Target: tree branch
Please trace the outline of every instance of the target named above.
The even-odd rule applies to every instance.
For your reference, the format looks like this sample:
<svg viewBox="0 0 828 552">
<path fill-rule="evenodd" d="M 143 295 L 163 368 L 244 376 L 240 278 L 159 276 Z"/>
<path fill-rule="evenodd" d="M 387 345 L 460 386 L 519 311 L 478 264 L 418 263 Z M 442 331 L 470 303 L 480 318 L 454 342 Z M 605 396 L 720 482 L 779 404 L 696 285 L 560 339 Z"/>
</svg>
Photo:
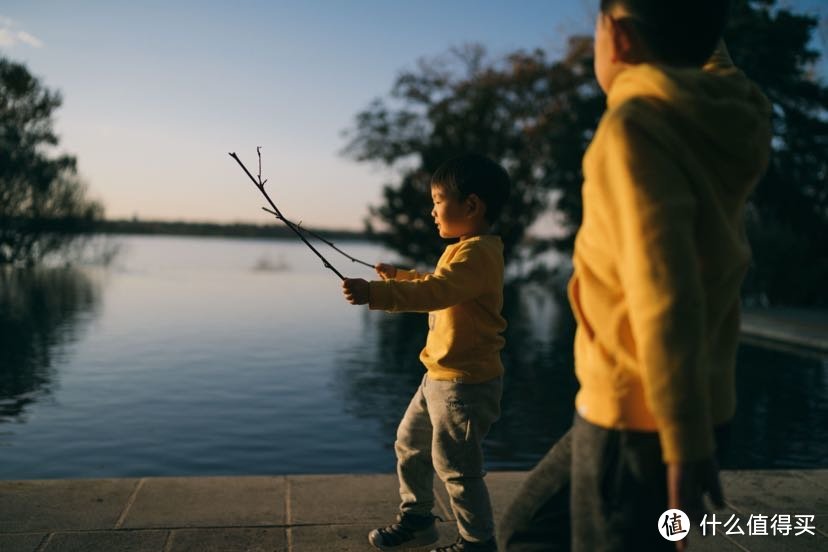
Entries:
<svg viewBox="0 0 828 552">
<path fill-rule="evenodd" d="M 374 265 L 352 256 L 340 249 L 333 243 L 315 232 L 301 226 L 301 220 L 299 224 L 292 223 L 299 230 L 321 241 L 339 253 L 353 262 L 360 264 L 373 269 Z M 262 210 L 271 214 L 286 223 L 291 221 L 286 221 L 282 215 L 266 207 L 262 207 Z"/>
<path fill-rule="evenodd" d="M 329 263 L 325 257 L 305 238 L 300 230 L 290 221 L 284 217 L 264 189 L 264 183 L 261 179 L 261 173 L 259 173 L 259 180 L 256 179 L 242 162 L 234 151 L 229 154 L 240 166 L 267 200 L 277 217 L 285 223 L 322 261 L 325 267 L 329 269 L 337 275 L 341 280 L 345 280 L 345 277 Z M 260 148 L 256 147 L 259 154 L 259 164 L 261 160 Z"/>
</svg>

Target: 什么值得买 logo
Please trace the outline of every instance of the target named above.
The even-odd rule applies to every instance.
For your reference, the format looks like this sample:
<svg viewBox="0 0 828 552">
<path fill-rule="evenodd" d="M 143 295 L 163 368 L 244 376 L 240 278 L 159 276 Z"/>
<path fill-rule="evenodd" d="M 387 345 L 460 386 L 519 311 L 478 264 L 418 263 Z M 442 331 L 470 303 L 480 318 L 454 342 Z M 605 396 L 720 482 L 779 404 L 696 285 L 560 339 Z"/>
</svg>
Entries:
<svg viewBox="0 0 828 552">
<path fill-rule="evenodd" d="M 690 528 L 690 521 L 688 516 L 683 511 L 676 509 L 668 509 L 660 515 L 658 522 L 658 530 L 663 537 L 670 541 L 678 541 L 683 539 L 688 535 Z"/>
</svg>

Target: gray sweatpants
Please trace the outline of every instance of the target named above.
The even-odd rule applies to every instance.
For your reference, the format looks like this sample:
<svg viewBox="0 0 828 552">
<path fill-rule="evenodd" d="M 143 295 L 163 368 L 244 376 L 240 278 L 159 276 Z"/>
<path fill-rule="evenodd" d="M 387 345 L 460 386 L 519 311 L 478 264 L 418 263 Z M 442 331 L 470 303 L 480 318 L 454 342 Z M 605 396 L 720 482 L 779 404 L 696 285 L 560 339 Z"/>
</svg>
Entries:
<svg viewBox="0 0 828 552">
<path fill-rule="evenodd" d="M 429 514 L 434 506 L 433 477 L 434 471 L 445 484 L 461 537 L 469 541 L 482 542 L 491 539 L 494 534 L 493 517 L 489 495 L 484 480 L 482 442 L 492 424 L 500 416 L 500 400 L 502 392 L 502 376 L 483 383 L 469 384 L 430 379 L 426 374 L 410 403 L 399 426 L 395 445 L 401 500 L 400 511 L 422 515 Z"/>
</svg>

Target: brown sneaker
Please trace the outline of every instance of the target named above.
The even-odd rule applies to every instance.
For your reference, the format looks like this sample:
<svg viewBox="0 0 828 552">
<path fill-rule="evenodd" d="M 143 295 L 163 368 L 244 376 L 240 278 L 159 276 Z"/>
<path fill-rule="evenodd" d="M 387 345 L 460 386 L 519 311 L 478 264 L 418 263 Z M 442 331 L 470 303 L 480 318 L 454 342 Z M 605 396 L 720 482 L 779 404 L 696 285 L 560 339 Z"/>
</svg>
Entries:
<svg viewBox="0 0 828 552">
<path fill-rule="evenodd" d="M 436 516 L 430 515 L 424 516 L 402 513 L 397 515 L 397 522 L 386 527 L 372 530 L 367 537 L 371 545 L 381 550 L 396 550 L 424 546 L 435 542 L 439 539 L 435 522 Z"/>
</svg>

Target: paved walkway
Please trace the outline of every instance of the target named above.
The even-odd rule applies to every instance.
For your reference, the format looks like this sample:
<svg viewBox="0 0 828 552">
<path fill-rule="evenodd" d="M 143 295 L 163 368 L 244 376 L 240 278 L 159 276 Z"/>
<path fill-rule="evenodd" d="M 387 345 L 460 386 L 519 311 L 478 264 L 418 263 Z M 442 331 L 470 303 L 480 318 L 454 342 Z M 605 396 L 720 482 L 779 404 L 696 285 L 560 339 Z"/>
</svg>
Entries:
<svg viewBox="0 0 828 552">
<path fill-rule="evenodd" d="M 261 552 L 333 552 L 370 551 L 366 536 L 369 530 L 390 520 L 397 508 L 397 483 L 394 475 L 376 475 L 158 478 L 87 480 L 0 481 L 0 552 L 184 552 L 236 551 Z M 728 509 L 717 513 L 717 519 L 726 523 L 732 514 L 740 520 L 731 529 L 741 529 L 745 535 L 723 536 L 724 524 L 717 527 L 717 537 L 691 536 L 691 550 L 732 552 L 795 551 L 812 552 L 828 549 L 828 470 L 723 472 Z M 517 492 L 526 472 L 495 472 L 487 476 L 497 517 Z M 775 514 L 790 515 L 793 528 L 788 536 L 753 536 L 747 522 L 750 515 L 767 515 L 767 532 L 772 535 L 771 520 Z M 445 491 L 437 485 L 438 514 L 450 521 L 440 524 L 440 532 L 448 543 L 456 534 Z M 809 525 L 814 534 L 796 535 L 797 515 L 815 515 Z"/>
</svg>

